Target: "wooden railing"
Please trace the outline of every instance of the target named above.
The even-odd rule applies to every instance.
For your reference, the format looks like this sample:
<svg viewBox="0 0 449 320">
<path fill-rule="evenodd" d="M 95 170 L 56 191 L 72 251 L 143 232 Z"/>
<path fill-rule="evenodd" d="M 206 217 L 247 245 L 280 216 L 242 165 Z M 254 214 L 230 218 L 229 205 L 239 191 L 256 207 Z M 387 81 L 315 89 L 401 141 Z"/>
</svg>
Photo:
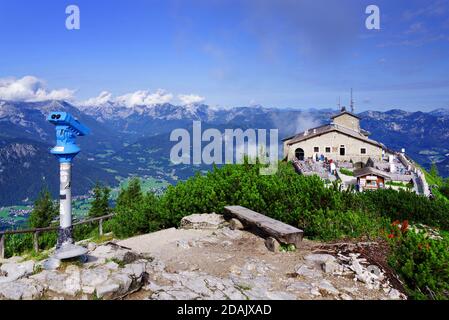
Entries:
<svg viewBox="0 0 449 320">
<path fill-rule="evenodd" d="M 22 234 L 26 234 L 33 233 L 33 248 L 35 252 L 39 252 L 39 242 L 38 242 L 40 234 L 46 232 L 55 231 L 59 229 L 59 226 L 53 226 L 55 227 L 50 227 L 30 229 L 13 230 L 5 231 L 0 231 L 0 259 L 4 259 L 5 255 L 5 241 L 6 235 Z M 73 226 L 81 225 L 86 224 L 90 224 L 99 221 L 99 235 L 102 236 L 103 234 L 103 221 L 111 218 L 115 215 L 111 214 L 103 216 L 89 219 L 73 223 Z"/>
</svg>

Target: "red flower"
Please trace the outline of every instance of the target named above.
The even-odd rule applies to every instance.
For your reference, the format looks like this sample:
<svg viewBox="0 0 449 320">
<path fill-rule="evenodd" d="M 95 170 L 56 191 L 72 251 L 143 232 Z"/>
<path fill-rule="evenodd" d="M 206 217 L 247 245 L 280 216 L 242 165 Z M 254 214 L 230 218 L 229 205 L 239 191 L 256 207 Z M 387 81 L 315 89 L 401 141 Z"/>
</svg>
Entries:
<svg viewBox="0 0 449 320">
<path fill-rule="evenodd" d="M 409 224 L 408 220 L 406 220 L 402 223 L 401 228 L 401 232 L 404 233 L 408 231 Z"/>
<path fill-rule="evenodd" d="M 388 237 L 390 239 L 394 238 L 396 236 L 393 234 L 389 234 Z"/>
</svg>

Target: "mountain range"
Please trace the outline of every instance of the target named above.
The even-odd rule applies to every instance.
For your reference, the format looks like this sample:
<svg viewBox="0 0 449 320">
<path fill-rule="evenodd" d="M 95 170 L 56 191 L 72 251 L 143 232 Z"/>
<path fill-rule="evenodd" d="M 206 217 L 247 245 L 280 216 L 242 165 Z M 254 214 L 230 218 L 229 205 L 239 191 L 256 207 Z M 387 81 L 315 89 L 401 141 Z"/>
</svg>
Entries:
<svg viewBox="0 0 449 320">
<path fill-rule="evenodd" d="M 73 195 L 85 195 L 97 181 L 114 187 L 129 176 L 136 176 L 174 183 L 192 176 L 196 171 L 209 170 L 210 166 L 173 165 L 169 160 L 170 150 L 175 143 L 170 141 L 170 133 L 177 128 L 191 129 L 193 120 L 202 121 L 203 128 L 217 128 L 222 132 L 226 129 L 279 129 L 279 139 L 283 138 L 329 121 L 330 116 L 339 111 L 335 109 L 313 109 L 307 110 L 266 108 L 261 106 L 241 107 L 225 109 L 199 104 L 180 106 L 170 104 L 126 106 L 116 102 L 107 102 L 95 105 L 77 105 L 63 101 L 25 102 L 9 101 L 0 101 L 0 207 L 31 202 L 45 185 L 56 196 L 58 192 L 58 161 L 49 154 L 49 149 L 54 145 L 55 137 L 54 127 L 46 121 L 46 115 L 52 111 L 65 111 L 72 114 L 92 130 L 92 135 L 78 139 L 82 152 L 74 161 L 73 178 Z M 396 109 L 385 112 L 369 111 L 358 114 L 362 119 L 362 127 L 372 133 L 371 138 L 380 141 L 390 148 L 398 150 L 405 147 L 407 154 L 428 169 L 432 162 L 436 162 L 441 175 L 449 177 L 449 110 L 441 109 L 430 112 L 411 112 Z"/>
</svg>

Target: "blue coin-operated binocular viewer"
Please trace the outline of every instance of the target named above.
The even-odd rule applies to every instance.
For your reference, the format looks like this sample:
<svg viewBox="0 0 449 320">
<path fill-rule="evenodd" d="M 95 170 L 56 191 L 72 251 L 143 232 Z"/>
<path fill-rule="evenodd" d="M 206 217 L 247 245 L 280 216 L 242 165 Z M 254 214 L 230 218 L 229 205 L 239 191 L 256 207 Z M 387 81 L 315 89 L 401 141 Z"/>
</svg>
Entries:
<svg viewBox="0 0 449 320">
<path fill-rule="evenodd" d="M 80 152 L 80 148 L 76 144 L 76 136 L 84 136 L 88 134 L 90 130 L 69 114 L 65 112 L 52 112 L 48 117 L 48 121 L 56 126 L 56 145 L 51 151 L 51 153 L 58 157 L 61 163 L 70 163 L 76 155 Z"/>
<path fill-rule="evenodd" d="M 58 158 L 60 163 L 60 226 L 56 250 L 55 258 L 61 260 L 80 256 L 86 253 L 86 249 L 74 245 L 72 234 L 72 208 L 71 185 L 71 171 L 72 161 L 76 155 L 80 152 L 80 148 L 76 144 L 76 138 L 79 136 L 85 136 L 91 131 L 68 113 L 64 112 L 52 112 L 47 119 L 48 121 L 56 126 L 56 146 L 52 148 L 50 152 Z"/>
</svg>

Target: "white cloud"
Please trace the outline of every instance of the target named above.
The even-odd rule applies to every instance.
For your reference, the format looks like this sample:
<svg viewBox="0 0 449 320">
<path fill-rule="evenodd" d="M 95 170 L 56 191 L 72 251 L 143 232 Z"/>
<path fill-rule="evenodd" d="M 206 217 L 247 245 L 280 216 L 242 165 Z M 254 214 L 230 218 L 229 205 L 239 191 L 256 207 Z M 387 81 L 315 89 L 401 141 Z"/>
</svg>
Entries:
<svg viewBox="0 0 449 320">
<path fill-rule="evenodd" d="M 75 91 L 68 89 L 51 90 L 47 88 L 45 81 L 33 76 L 26 76 L 20 79 L 12 78 L 0 78 L 0 100 L 23 101 L 30 102 L 52 100 L 63 100 L 72 101 L 79 106 L 100 106 L 109 102 L 119 104 L 129 108 L 140 105 L 143 106 L 148 106 L 169 103 L 174 99 L 174 95 L 162 89 L 151 92 L 147 90 L 140 90 L 115 97 L 110 91 L 102 91 L 98 96 L 90 98 L 84 101 L 80 101 L 76 102 L 74 96 Z M 183 105 L 191 105 L 205 102 L 205 97 L 193 94 L 184 95 L 182 94 L 177 96 L 180 101 Z"/>
<path fill-rule="evenodd" d="M 82 105 L 95 106 L 99 106 L 106 103 L 110 101 L 112 101 L 112 95 L 111 93 L 107 91 L 104 91 L 100 93 L 98 97 L 91 98 L 87 100 L 80 103 Z"/>
<path fill-rule="evenodd" d="M 124 105 L 128 107 L 132 107 L 138 105 L 152 105 L 168 103 L 173 99 L 173 94 L 169 93 L 162 89 L 158 89 L 155 93 L 151 93 L 148 91 L 144 91 L 142 90 L 120 96 L 115 99 L 115 101 Z"/>
<path fill-rule="evenodd" d="M 73 98 L 74 91 L 67 89 L 53 90 L 49 91 L 46 86 L 45 82 L 42 80 L 32 76 L 26 76 L 20 79 L 8 78 L 0 79 L 0 99 L 7 100 L 32 102 L 34 101 L 57 100 L 72 100 Z"/>
<path fill-rule="evenodd" d="M 204 102 L 205 100 L 205 98 L 198 95 L 192 94 L 188 95 L 178 95 L 178 98 L 182 103 L 184 105 L 199 104 Z"/>
</svg>

